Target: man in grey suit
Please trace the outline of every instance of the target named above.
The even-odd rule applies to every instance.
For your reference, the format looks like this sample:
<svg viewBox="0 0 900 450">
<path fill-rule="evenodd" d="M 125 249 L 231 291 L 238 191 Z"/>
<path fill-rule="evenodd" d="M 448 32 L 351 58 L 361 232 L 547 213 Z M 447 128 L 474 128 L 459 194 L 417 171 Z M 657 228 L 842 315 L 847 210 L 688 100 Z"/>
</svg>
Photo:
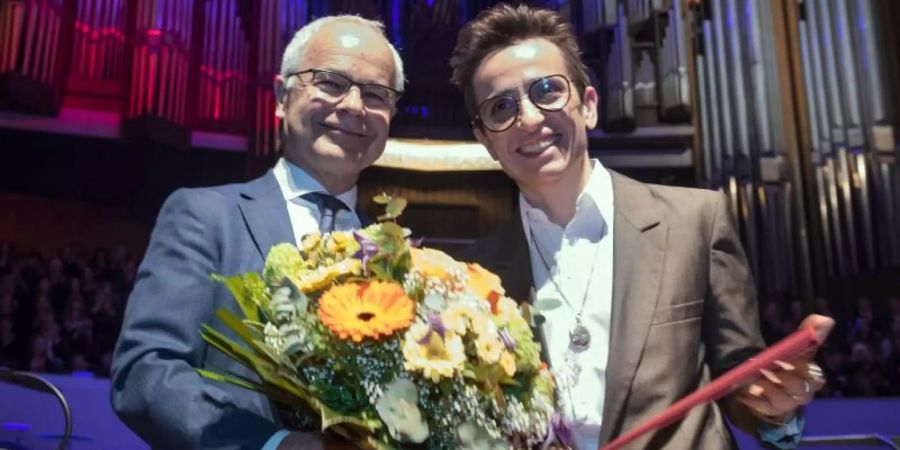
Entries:
<svg viewBox="0 0 900 450">
<path fill-rule="evenodd" d="M 763 349 L 752 279 L 723 194 L 711 191 L 644 184 L 603 168 L 601 162 L 588 158 L 586 130 L 596 126 L 598 94 L 590 85 L 570 26 L 554 11 L 502 5 L 483 12 L 461 30 L 451 61 L 454 83 L 463 92 L 476 137 L 520 188 L 519 212 L 460 257 L 476 261 L 501 276 L 508 295 L 521 301 L 530 297 L 545 320 L 539 327 L 558 387 L 558 397 L 567 423 L 573 428 L 577 449 L 594 449 L 644 421 Z M 723 416 L 774 447 L 796 446 L 803 419 L 798 411 L 824 383 L 820 370 L 804 355 L 761 374 L 760 380 L 742 388 L 718 404 L 696 407 L 685 419 L 638 439 L 631 448 L 716 449 L 736 446 Z M 834 323 L 826 317 L 812 316 L 805 321 L 825 337 Z"/>
<path fill-rule="evenodd" d="M 199 335 L 200 324 L 210 324 L 225 332 L 213 315 L 219 307 L 238 311 L 234 299 L 223 285 L 211 280 L 210 274 L 228 275 L 261 270 L 269 247 L 281 242 L 296 242 L 308 232 L 359 227 L 362 221 L 355 212 L 357 176 L 382 154 L 397 101 L 405 83 L 400 56 L 384 36 L 382 24 L 353 16 L 335 16 L 316 20 L 297 32 L 285 51 L 280 75 L 276 78 L 277 116 L 282 119 L 284 134 L 284 155 L 269 173 L 248 183 L 197 189 L 181 189 L 172 194 L 162 207 L 125 313 L 123 329 L 114 353 L 111 401 L 120 418 L 153 448 L 304 449 L 323 448 L 322 438 L 317 434 L 285 431 L 276 411 L 263 395 L 199 377 L 194 368 L 208 368 L 254 378 L 250 372 L 204 343 Z"/>
</svg>

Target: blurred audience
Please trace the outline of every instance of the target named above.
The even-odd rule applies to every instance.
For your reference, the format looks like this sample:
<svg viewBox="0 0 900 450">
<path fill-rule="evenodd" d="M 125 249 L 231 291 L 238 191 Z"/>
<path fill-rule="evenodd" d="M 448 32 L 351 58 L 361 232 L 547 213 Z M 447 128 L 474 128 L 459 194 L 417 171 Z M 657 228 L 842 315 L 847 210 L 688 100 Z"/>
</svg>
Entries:
<svg viewBox="0 0 900 450">
<path fill-rule="evenodd" d="M 84 257 L 82 247 L 76 244 L 64 247 L 57 254 L 47 258 L 38 252 L 18 252 L 10 242 L 0 242 L 0 366 L 39 372 L 91 371 L 100 376 L 108 376 L 114 346 L 117 339 L 125 304 L 136 274 L 137 261 L 124 246 L 96 249 L 89 258 Z M 900 291 L 883 299 L 860 296 L 846 309 L 838 299 L 817 298 L 813 303 L 814 312 L 836 318 L 837 326 L 819 354 L 819 361 L 830 383 L 818 394 L 823 397 L 900 396 Z M 807 312 L 801 299 L 781 296 L 760 299 L 760 317 L 763 336 L 770 344 L 793 332 Z"/>
<path fill-rule="evenodd" d="M 75 371 L 88 371 L 100 376 L 108 376 L 112 353 L 118 334 L 126 300 L 134 281 L 136 263 L 125 247 L 119 245 L 111 253 L 105 249 L 97 249 L 91 258 L 83 258 L 81 245 L 71 245 L 60 249 L 57 255 L 46 258 L 38 252 L 17 253 L 10 242 L 0 242 L 0 366 L 37 372 L 64 373 Z"/>
<path fill-rule="evenodd" d="M 819 362 L 826 374 L 828 385 L 817 395 L 821 397 L 855 397 L 900 396 L 900 298 L 896 295 L 889 295 L 882 304 L 866 296 L 858 296 L 848 309 L 848 313 L 841 315 L 840 301 L 836 300 L 832 302 L 825 298 L 815 299 L 813 312 L 836 318 L 837 326 L 819 353 Z M 761 328 L 765 339 L 770 344 L 784 337 L 797 327 L 804 314 L 804 305 L 797 299 L 772 298 L 761 302 L 760 310 Z"/>
</svg>

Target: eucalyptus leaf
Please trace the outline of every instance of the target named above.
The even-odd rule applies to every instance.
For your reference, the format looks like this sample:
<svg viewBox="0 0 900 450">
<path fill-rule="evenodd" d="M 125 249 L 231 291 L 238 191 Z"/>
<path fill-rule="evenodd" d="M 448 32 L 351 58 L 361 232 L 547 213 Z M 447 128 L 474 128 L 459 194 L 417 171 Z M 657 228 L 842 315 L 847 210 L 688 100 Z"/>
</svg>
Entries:
<svg viewBox="0 0 900 450">
<path fill-rule="evenodd" d="M 395 223 L 386 223 L 381 225 L 381 228 L 384 233 L 390 235 L 398 240 L 403 240 L 403 230 L 400 226 Z"/>
<path fill-rule="evenodd" d="M 391 216 L 395 218 L 400 216 L 402 214 L 408 203 L 406 199 L 401 197 L 397 197 L 392 199 L 386 206 L 386 214 Z"/>
<path fill-rule="evenodd" d="M 540 311 L 544 312 L 551 311 L 561 306 L 562 304 L 560 300 L 553 298 L 544 298 L 536 301 L 534 307 Z"/>
<path fill-rule="evenodd" d="M 443 309 L 445 304 L 445 300 L 442 296 L 435 293 L 430 293 L 423 298 L 422 304 L 432 311 L 439 312 Z"/>
<path fill-rule="evenodd" d="M 387 194 L 382 192 L 382 193 L 377 195 L 373 197 L 373 201 L 377 204 L 383 204 L 381 205 L 387 204 L 392 200 L 391 196 Z"/>
</svg>

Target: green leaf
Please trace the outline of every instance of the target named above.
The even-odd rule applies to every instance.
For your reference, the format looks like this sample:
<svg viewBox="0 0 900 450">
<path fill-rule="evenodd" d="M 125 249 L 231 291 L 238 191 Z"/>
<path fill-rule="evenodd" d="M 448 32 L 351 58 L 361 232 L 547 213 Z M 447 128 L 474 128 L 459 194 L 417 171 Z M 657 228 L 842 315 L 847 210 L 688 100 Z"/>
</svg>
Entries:
<svg viewBox="0 0 900 450">
<path fill-rule="evenodd" d="M 241 309 L 247 319 L 255 322 L 259 322 L 259 306 L 253 301 L 251 296 L 245 287 L 244 280 L 242 275 L 237 275 L 229 277 L 224 277 L 217 274 L 213 274 L 211 279 L 225 284 L 234 297 Z"/>
<path fill-rule="evenodd" d="M 225 323 L 226 326 L 241 338 L 242 341 L 249 346 L 260 356 L 265 356 L 269 361 L 274 362 L 278 360 L 275 357 L 264 344 L 260 343 L 257 339 L 258 335 L 249 327 L 236 315 L 232 312 L 223 308 L 216 310 L 216 316 Z"/>
<path fill-rule="evenodd" d="M 260 368 L 265 365 L 271 367 L 271 362 L 256 354 L 250 349 L 229 338 L 220 332 L 207 325 L 203 324 L 201 332 L 202 338 L 211 345 L 221 351 L 227 356 L 241 363 L 250 368 L 256 370 L 259 374 Z"/>
<path fill-rule="evenodd" d="M 385 235 L 390 237 L 393 241 L 402 241 L 403 237 L 403 230 L 400 226 L 395 223 L 385 223 L 381 225 L 381 230 Z"/>
<path fill-rule="evenodd" d="M 407 200 L 401 197 L 397 197 L 392 199 L 386 206 L 386 214 L 391 216 L 395 218 L 400 216 L 402 214 L 408 203 Z"/>
<path fill-rule="evenodd" d="M 244 378 L 236 376 L 223 374 L 202 369 L 195 369 L 203 377 L 217 381 L 228 383 L 253 391 L 262 393 L 265 389 L 260 385 L 252 382 Z"/>
<path fill-rule="evenodd" d="M 550 311 L 557 308 L 563 304 L 557 299 L 551 298 L 544 298 L 536 301 L 534 307 L 539 310 L 545 312 Z"/>
<path fill-rule="evenodd" d="M 244 320 L 243 322 L 250 328 L 256 332 L 261 334 L 264 332 L 265 326 L 262 322 L 257 322 L 249 320 Z"/>
<path fill-rule="evenodd" d="M 373 201 L 377 204 L 381 204 L 383 205 L 387 204 L 392 200 L 391 196 L 383 192 L 382 193 L 377 195 L 373 197 Z"/>
<path fill-rule="evenodd" d="M 354 425 L 371 433 L 375 431 L 369 422 L 361 418 L 353 416 L 343 415 L 323 405 L 321 412 L 321 419 L 322 431 L 324 431 L 331 427 L 339 425 L 348 424 Z"/>
</svg>

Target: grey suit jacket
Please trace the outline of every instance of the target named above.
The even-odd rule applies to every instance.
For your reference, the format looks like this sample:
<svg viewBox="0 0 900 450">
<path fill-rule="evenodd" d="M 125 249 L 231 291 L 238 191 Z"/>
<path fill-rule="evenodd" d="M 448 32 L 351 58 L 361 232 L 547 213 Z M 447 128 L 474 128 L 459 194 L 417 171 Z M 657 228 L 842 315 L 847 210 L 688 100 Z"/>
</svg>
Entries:
<svg viewBox="0 0 900 450">
<path fill-rule="evenodd" d="M 605 443 L 638 425 L 721 374 L 759 352 L 764 346 L 759 330 L 755 293 L 749 268 L 723 195 L 713 191 L 643 184 L 611 171 L 615 202 L 612 325 L 600 443 Z M 499 275 L 509 296 L 518 300 L 527 300 L 533 281 L 529 253 L 520 217 L 518 213 L 489 235 L 457 256 L 465 260 L 476 261 Z M 719 406 L 707 405 L 693 409 L 686 418 L 636 442 L 630 448 L 712 449 L 732 448 L 736 445 Z"/>
<path fill-rule="evenodd" d="M 111 401 L 122 421 L 155 449 L 259 449 L 279 428 L 273 409 L 266 398 L 253 392 L 200 377 L 193 367 L 233 373 L 255 379 L 249 371 L 208 346 L 200 337 L 200 325 L 206 322 L 227 333 L 213 315 L 218 308 L 240 310 L 223 284 L 211 281 L 210 274 L 230 275 L 262 269 L 265 254 L 273 244 L 294 240 L 285 202 L 272 171 L 249 183 L 206 188 L 178 190 L 167 199 L 160 213 L 125 312 L 124 322 L 113 360 Z"/>
</svg>

